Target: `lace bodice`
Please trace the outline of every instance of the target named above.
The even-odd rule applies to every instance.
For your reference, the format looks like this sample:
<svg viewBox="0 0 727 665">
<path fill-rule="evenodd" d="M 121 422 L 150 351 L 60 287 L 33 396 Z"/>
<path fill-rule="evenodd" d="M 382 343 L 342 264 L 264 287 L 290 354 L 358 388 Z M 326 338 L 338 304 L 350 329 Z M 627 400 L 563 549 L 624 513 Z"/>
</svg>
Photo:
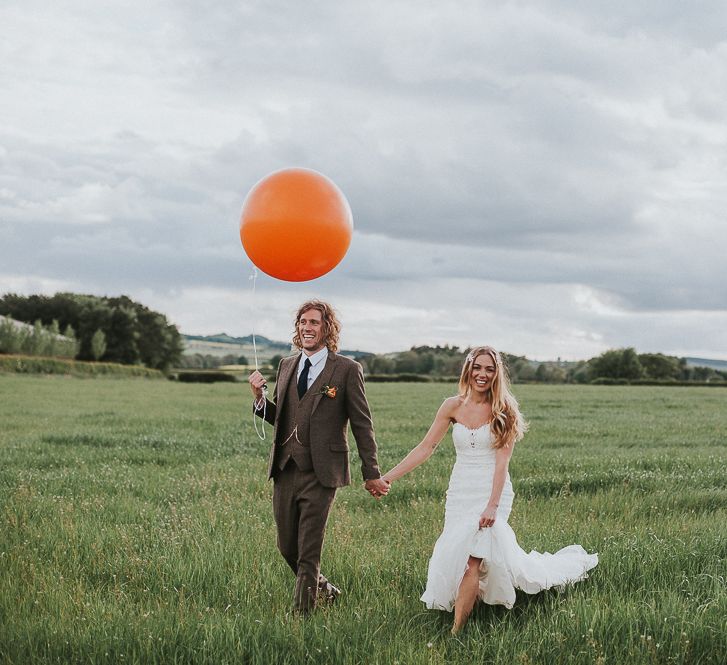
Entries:
<svg viewBox="0 0 727 665">
<path fill-rule="evenodd" d="M 491 444 L 492 440 L 489 424 L 485 424 L 475 429 L 469 428 L 457 422 L 453 424 L 452 436 L 457 455 L 457 461 L 475 461 L 480 463 L 495 462 L 496 453 Z"/>
</svg>

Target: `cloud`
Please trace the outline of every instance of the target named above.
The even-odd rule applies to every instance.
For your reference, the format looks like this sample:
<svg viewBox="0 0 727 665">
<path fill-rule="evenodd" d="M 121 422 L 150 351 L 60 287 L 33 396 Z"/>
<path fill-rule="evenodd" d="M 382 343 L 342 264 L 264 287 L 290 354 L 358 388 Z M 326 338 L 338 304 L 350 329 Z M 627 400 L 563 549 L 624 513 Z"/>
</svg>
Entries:
<svg viewBox="0 0 727 665">
<path fill-rule="evenodd" d="M 359 346 L 435 342 L 470 343 L 495 320 L 494 336 L 509 350 L 525 349 L 532 355 L 586 353 L 633 341 L 653 350 L 650 338 L 670 349 L 699 349 L 724 356 L 726 340 L 699 323 L 721 321 L 727 306 L 720 284 L 726 281 L 724 211 L 727 207 L 727 98 L 727 46 L 718 27 L 726 10 L 714 1 L 707 10 L 642 0 L 614 12 L 612 4 L 553 1 L 546 3 L 409 3 L 219 3 L 201 12 L 194 2 L 130 3 L 101 8 L 81 0 L 50 6 L 32 1 L 1 8 L 0 82 L 10 102 L 0 109 L 0 285 L 72 284 L 84 291 L 141 293 L 185 325 L 247 333 L 223 305 L 247 287 L 250 265 L 238 246 L 237 221 L 244 194 L 262 175 L 293 164 L 318 169 L 335 180 L 351 202 L 357 231 L 349 255 L 335 272 L 310 286 L 259 281 L 269 313 L 262 321 L 282 330 L 273 309 L 294 307 L 301 295 L 318 292 L 344 304 L 359 328 L 395 327 L 392 336 L 352 338 Z M 475 315 L 467 307 L 484 293 L 488 298 Z"/>
</svg>

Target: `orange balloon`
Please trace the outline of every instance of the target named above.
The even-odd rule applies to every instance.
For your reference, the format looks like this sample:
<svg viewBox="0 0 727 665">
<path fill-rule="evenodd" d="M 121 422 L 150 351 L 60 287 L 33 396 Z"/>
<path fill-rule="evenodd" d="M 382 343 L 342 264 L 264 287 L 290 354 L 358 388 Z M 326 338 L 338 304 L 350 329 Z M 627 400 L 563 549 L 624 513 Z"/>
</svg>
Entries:
<svg viewBox="0 0 727 665">
<path fill-rule="evenodd" d="M 251 189 L 243 204 L 240 226 L 240 238 L 247 255 L 258 268 L 272 277 L 293 282 L 312 280 L 329 272 L 342 260 L 351 242 L 353 223 L 351 209 L 341 190 L 327 177 L 311 169 L 289 168 L 272 173 L 261 180 Z"/>
</svg>

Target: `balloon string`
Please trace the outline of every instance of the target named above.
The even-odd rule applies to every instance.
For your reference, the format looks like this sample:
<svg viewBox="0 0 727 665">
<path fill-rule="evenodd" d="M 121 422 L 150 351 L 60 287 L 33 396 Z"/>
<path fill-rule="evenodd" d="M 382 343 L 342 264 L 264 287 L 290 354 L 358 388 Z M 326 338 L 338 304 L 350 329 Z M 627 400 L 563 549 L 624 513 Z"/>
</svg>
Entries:
<svg viewBox="0 0 727 665">
<path fill-rule="evenodd" d="M 252 281 L 252 309 L 253 313 L 252 322 L 252 338 L 254 354 L 255 366 L 256 371 L 259 370 L 257 351 L 256 347 L 255 324 L 255 307 L 256 291 L 257 269 L 253 266 L 253 272 L 250 278 Z"/>
<path fill-rule="evenodd" d="M 255 400 L 254 405 L 255 412 L 253 415 L 253 421 L 256 433 L 259 439 L 263 441 L 267 438 L 264 425 L 266 416 L 267 398 L 267 386 L 265 385 L 262 391 L 262 396 L 260 400 Z M 253 272 L 250 278 L 252 281 L 252 296 L 251 300 L 252 306 L 252 337 L 254 354 L 255 366 L 256 371 L 259 371 L 258 355 L 257 354 L 255 329 L 256 311 L 256 290 L 257 268 L 253 267 Z M 262 423 L 258 427 L 258 419 L 257 412 L 262 410 Z M 260 408 L 257 407 L 261 404 Z"/>
</svg>

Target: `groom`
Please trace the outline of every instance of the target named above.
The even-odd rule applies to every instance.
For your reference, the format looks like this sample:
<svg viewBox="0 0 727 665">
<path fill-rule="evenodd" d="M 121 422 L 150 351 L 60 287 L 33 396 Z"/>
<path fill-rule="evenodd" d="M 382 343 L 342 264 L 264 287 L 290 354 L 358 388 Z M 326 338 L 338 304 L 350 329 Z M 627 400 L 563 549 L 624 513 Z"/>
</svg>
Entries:
<svg viewBox="0 0 727 665">
<path fill-rule="evenodd" d="M 313 300 L 302 304 L 297 313 L 293 343 L 301 352 L 285 358 L 279 364 L 272 402 L 264 397 L 265 378 L 256 370 L 248 379 L 254 396 L 254 413 L 274 426 L 274 439 L 270 454 L 268 477 L 274 480 L 273 505 L 279 550 L 296 576 L 294 607 L 305 615 L 321 601 L 333 602 L 341 592 L 320 573 L 320 559 L 327 519 L 338 487 L 350 484 L 347 436 L 347 427 L 350 422 L 361 461 L 366 489 L 376 498 L 388 493 L 388 483 L 382 480 L 376 456 L 377 450 L 369 406 L 365 394 L 361 365 L 337 353 L 340 324 L 331 306 L 325 302 Z"/>
</svg>

